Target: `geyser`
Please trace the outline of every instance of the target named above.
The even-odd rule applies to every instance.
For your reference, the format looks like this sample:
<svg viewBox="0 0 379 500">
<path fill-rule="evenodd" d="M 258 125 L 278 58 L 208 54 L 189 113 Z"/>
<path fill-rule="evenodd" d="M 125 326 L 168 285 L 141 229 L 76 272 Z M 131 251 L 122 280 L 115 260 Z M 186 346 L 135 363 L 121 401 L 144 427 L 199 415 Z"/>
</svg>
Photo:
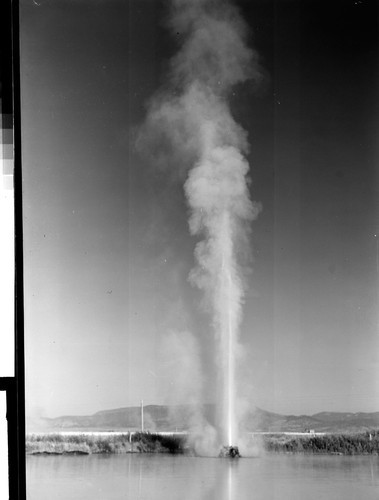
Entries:
<svg viewBox="0 0 379 500">
<path fill-rule="evenodd" d="M 221 456 L 239 456 L 237 445 L 239 421 L 237 406 L 236 362 L 240 350 L 239 335 L 244 295 L 243 264 L 237 256 L 248 254 L 250 223 L 258 214 L 260 207 L 251 201 L 249 191 L 249 166 L 246 158 L 249 148 L 246 131 L 233 120 L 228 98 L 233 87 L 250 79 L 257 81 L 262 77 L 255 52 L 247 45 L 248 29 L 236 7 L 226 0 L 171 0 L 169 26 L 176 37 L 180 34 L 181 47 L 171 61 L 168 89 L 159 91 L 150 103 L 149 114 L 138 138 L 140 149 L 151 149 L 156 154 L 164 143 L 162 154 L 167 156 L 167 143 L 178 163 L 189 167 L 184 189 L 190 211 L 189 224 L 190 233 L 199 239 L 195 249 L 196 266 L 189 275 L 190 282 L 202 291 L 211 311 L 213 328 L 216 342 L 216 358 L 218 365 L 221 400 L 219 444 L 228 445 L 222 449 Z"/>
</svg>

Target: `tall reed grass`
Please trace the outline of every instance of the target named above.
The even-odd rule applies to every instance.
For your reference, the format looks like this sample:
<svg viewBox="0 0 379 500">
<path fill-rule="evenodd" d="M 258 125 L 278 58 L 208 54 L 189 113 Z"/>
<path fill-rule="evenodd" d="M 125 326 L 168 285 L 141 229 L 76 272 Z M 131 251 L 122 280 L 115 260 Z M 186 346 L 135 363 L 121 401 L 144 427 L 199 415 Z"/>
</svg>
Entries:
<svg viewBox="0 0 379 500">
<path fill-rule="evenodd" d="M 31 454 L 83 454 L 106 453 L 128 453 L 132 452 L 153 453 L 183 453 L 185 449 L 185 439 L 181 436 L 152 434 L 154 433 L 141 433 L 109 434 L 104 435 L 98 434 L 31 434 L 27 435 L 26 444 L 26 453 Z"/>
<path fill-rule="evenodd" d="M 326 434 L 322 436 L 301 436 L 295 437 L 284 435 L 273 435 L 265 436 L 263 440 L 267 451 L 280 452 L 315 453 L 338 454 L 348 455 L 379 454 L 379 430 L 373 430 L 364 433 L 354 434 Z"/>
</svg>

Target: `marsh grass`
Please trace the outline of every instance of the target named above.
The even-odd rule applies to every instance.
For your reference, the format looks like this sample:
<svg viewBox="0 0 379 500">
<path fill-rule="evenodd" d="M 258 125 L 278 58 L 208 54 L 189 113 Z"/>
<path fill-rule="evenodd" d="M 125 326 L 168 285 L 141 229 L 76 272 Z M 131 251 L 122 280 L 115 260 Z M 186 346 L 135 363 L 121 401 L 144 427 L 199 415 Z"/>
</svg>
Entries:
<svg viewBox="0 0 379 500">
<path fill-rule="evenodd" d="M 135 433 L 132 437 L 132 442 L 137 444 L 137 448 L 142 452 L 163 452 L 175 454 L 180 454 L 184 452 L 186 448 L 186 440 L 183 436 L 171 435 L 163 435 L 152 433 L 144 433 Z"/>
<path fill-rule="evenodd" d="M 264 443 L 266 451 L 275 452 L 316 453 L 351 455 L 374 454 L 379 454 L 379 431 L 375 430 L 356 434 L 326 434 L 322 436 L 299 436 L 295 437 L 286 435 L 269 435 L 264 437 Z"/>
<path fill-rule="evenodd" d="M 150 453 L 183 453 L 185 449 L 185 438 L 181 436 L 152 434 L 153 433 L 113 434 L 108 434 L 104 435 L 96 434 L 28 434 L 26 440 L 26 453 L 31 454 L 68 454 L 127 453 L 133 452 Z"/>
<path fill-rule="evenodd" d="M 152 453 L 191 454 L 185 436 L 171 435 L 164 435 L 146 432 L 135 432 L 137 433 L 113 434 L 31 434 L 26 437 L 26 453 L 31 454 L 97 454 L 101 453 L 116 454 L 136 452 L 141 453 Z M 327 434 L 323 436 L 306 436 L 268 435 L 263 437 L 264 448 L 269 452 L 328 454 L 359 455 L 366 454 L 379 454 L 379 430 L 356 434 Z"/>
</svg>

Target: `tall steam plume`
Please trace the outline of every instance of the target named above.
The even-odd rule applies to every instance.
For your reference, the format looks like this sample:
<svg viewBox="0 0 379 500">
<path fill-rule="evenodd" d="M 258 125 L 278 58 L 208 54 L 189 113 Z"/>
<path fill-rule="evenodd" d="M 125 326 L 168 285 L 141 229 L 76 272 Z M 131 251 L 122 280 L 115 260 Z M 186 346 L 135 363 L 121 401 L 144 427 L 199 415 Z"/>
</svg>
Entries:
<svg viewBox="0 0 379 500">
<path fill-rule="evenodd" d="M 190 272 L 190 282 L 202 290 L 210 307 L 217 346 L 222 398 L 222 440 L 229 445 L 236 444 L 238 429 L 238 418 L 236 410 L 236 393 L 235 365 L 239 349 L 239 332 L 244 294 L 244 286 L 238 256 L 242 246 L 247 244 L 249 224 L 258 214 L 260 208 L 250 201 L 248 183 L 249 166 L 244 155 L 248 153 L 247 133 L 233 120 L 228 101 L 232 87 L 250 79 L 259 81 L 261 76 L 256 54 L 247 44 L 248 29 L 235 6 L 225 0 L 171 0 L 169 26 L 175 36 L 179 36 L 182 43 L 178 52 L 171 60 L 168 88 L 159 92 L 150 102 L 148 115 L 139 139 L 146 146 L 146 140 L 157 149 L 162 145 L 169 150 L 168 155 L 190 168 L 184 185 L 184 189 L 190 211 L 189 226 L 191 234 L 200 238 L 195 249 L 196 267 Z"/>
</svg>

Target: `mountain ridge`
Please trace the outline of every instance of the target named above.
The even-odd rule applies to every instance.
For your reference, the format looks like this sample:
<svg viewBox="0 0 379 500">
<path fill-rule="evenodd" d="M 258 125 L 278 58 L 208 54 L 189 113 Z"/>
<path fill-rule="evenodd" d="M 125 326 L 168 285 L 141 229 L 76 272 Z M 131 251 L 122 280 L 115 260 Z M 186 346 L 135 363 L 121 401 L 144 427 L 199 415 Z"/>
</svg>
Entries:
<svg viewBox="0 0 379 500">
<path fill-rule="evenodd" d="M 303 432 L 311 430 L 318 432 L 348 433 L 361 432 L 373 429 L 379 429 L 379 412 L 321 412 L 311 415 L 284 415 L 257 408 L 247 413 L 242 423 L 243 428 L 249 432 Z M 133 406 L 99 411 L 91 415 L 80 416 L 70 415 L 65 415 L 53 418 L 27 418 L 27 432 L 54 432 L 75 430 L 90 431 L 112 430 L 117 431 L 132 431 L 141 429 L 141 406 Z M 216 425 L 216 406 L 211 404 L 201 405 L 177 405 L 173 406 L 161 405 L 144 405 L 144 429 L 151 431 L 186 431 L 204 425 L 206 421 L 212 425 Z"/>
</svg>

